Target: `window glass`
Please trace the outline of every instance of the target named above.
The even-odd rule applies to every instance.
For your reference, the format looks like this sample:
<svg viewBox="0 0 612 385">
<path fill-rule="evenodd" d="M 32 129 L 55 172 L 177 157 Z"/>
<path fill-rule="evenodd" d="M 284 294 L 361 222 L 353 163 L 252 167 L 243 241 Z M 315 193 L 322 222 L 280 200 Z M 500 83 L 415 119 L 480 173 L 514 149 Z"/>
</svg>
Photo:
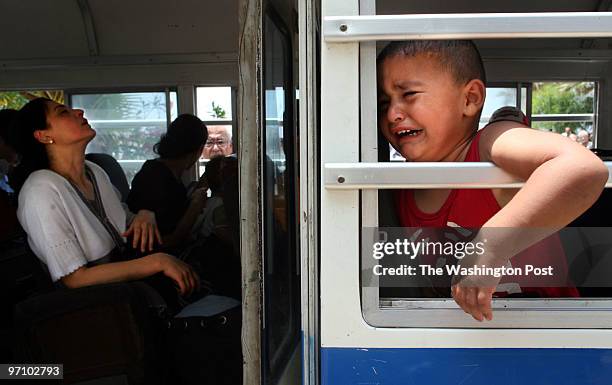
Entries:
<svg viewBox="0 0 612 385">
<path fill-rule="evenodd" d="M 506 106 L 516 106 L 517 96 L 517 87 L 487 87 L 486 92 L 486 97 L 479 124 L 479 128 L 483 127 L 488 123 L 491 116 L 497 109 Z"/>
<path fill-rule="evenodd" d="M 579 136 L 582 141 L 587 135 L 592 143 L 596 91 L 596 82 L 535 82 L 533 86 L 532 109 L 532 119 L 534 128 L 560 133 L 573 139 Z"/>
<path fill-rule="evenodd" d="M 264 265 L 264 350 L 267 364 L 264 369 L 265 383 L 275 383 L 299 339 L 300 301 L 298 262 L 296 206 L 297 166 L 295 127 L 293 120 L 292 99 L 294 95 L 291 79 L 291 54 L 289 37 L 282 28 L 282 22 L 266 13 L 264 20 L 264 109 L 265 113 L 264 142 Z"/>
<path fill-rule="evenodd" d="M 206 164 L 209 159 L 216 156 L 227 156 L 235 153 L 236 149 L 234 145 L 233 138 L 232 97 L 231 87 L 228 86 L 224 87 L 196 87 L 196 115 L 207 124 L 209 137 L 206 145 L 202 153 L 198 166 L 198 172 L 200 176 L 204 173 Z"/>
<path fill-rule="evenodd" d="M 224 86 L 226 87 L 196 87 L 196 106 L 197 116 L 204 121 L 221 120 L 231 120 L 233 116 L 231 98 L 231 87 Z"/>
<path fill-rule="evenodd" d="M 521 111 L 522 111 L 526 114 L 528 114 L 529 111 L 527 109 L 528 92 L 529 92 L 528 88 L 524 87 L 522 87 L 521 90 Z"/>
<path fill-rule="evenodd" d="M 19 109 L 25 105 L 30 100 L 40 97 L 48 98 L 62 104 L 65 103 L 64 91 L 58 90 L 46 90 L 44 91 L 8 91 L 0 92 L 0 109 Z"/>
<path fill-rule="evenodd" d="M 177 118 L 178 114 L 178 110 L 177 105 L 178 105 L 177 98 L 177 92 L 173 91 L 171 91 L 170 93 L 169 91 L 170 106 L 171 120 L 173 120 Z"/>
<path fill-rule="evenodd" d="M 140 92 L 136 93 L 72 94 L 72 107 L 84 109 L 86 117 L 97 133 L 96 137 L 88 144 L 87 153 L 104 153 L 112 155 L 119 163 L 126 174 L 129 184 L 145 160 L 157 157 L 152 148 L 167 128 L 168 122 L 168 113 L 166 109 L 170 108 L 170 116 L 176 115 L 176 104 L 172 105 L 172 99 L 176 100 L 176 95 L 170 96 L 171 106 L 167 106 L 165 92 Z"/>
</svg>

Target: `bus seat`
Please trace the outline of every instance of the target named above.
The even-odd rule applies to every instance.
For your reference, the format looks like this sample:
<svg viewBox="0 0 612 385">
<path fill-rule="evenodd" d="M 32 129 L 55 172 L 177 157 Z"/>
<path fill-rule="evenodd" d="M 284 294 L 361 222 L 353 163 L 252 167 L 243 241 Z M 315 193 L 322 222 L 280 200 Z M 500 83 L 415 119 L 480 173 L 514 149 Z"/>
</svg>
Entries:
<svg viewBox="0 0 612 385">
<path fill-rule="evenodd" d="M 610 277 L 612 272 L 612 241 L 609 236 L 609 229 L 606 227 L 574 227 L 565 229 L 560 233 L 568 263 L 570 279 L 578 288 L 582 296 L 589 297 L 608 297 L 612 296 L 612 290 Z"/>
<path fill-rule="evenodd" d="M 30 362 L 37 363 L 58 362 L 64 364 L 64 381 L 68 383 L 113 378 L 120 382 L 125 375 L 131 384 L 159 384 L 164 374 L 159 372 L 166 366 L 161 361 L 161 331 L 164 326 L 159 312 L 164 302 L 151 287 L 142 282 L 128 282 L 93 286 L 76 289 L 61 289 L 21 301 L 15 308 L 15 332 L 14 355 L 17 362 Z"/>
<path fill-rule="evenodd" d="M 10 239 L 24 232 L 23 231 L 17 219 L 15 203 L 14 205 L 11 201 L 11 197 L 4 191 L 0 189 L 0 218 L 3 218 L 0 221 L 0 242 Z"/>
<path fill-rule="evenodd" d="M 378 190 L 379 197 L 378 201 L 379 219 L 379 227 L 399 227 L 400 225 L 398 217 L 396 211 L 394 199 L 395 190 Z"/>
<path fill-rule="evenodd" d="M 612 241 L 610 241 L 608 228 L 612 227 L 612 217 L 608 214 L 612 212 L 612 189 L 606 188 L 594 204 L 580 216 L 567 226 L 574 228 L 572 232 L 565 229 L 562 233 L 562 237 L 570 271 L 570 277 L 579 288 L 581 295 L 592 297 L 604 297 L 612 296 L 612 290 L 610 278 L 612 271 L 612 252 Z"/>
<path fill-rule="evenodd" d="M 612 213 L 612 189 L 606 188 L 594 204 L 580 216 L 567 226 L 572 227 L 612 227 L 612 216 L 609 214 Z"/>
<path fill-rule="evenodd" d="M 86 153 L 86 159 L 100 166 L 108 175 L 112 184 L 117 188 L 121 195 L 121 201 L 125 202 L 129 193 L 130 188 L 125 174 L 117 160 L 110 155 L 102 153 Z"/>
<path fill-rule="evenodd" d="M 13 316 L 15 305 L 29 297 L 52 289 L 52 285 L 47 273 L 42 268 L 39 261 L 28 247 L 25 235 L 23 233 L 8 239 L 0 240 L 0 362 L 12 362 L 12 352 L 11 341 L 13 334 Z"/>
</svg>

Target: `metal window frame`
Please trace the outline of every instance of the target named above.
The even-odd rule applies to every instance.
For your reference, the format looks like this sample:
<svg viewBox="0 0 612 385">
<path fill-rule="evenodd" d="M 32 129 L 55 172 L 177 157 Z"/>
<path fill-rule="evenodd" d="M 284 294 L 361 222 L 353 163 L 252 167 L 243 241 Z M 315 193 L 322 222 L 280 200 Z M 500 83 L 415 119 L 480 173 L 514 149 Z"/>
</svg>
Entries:
<svg viewBox="0 0 612 385">
<path fill-rule="evenodd" d="M 546 121 L 554 122 L 565 121 L 569 122 L 572 121 L 581 121 L 594 122 L 595 114 L 542 114 L 532 115 L 531 121 L 541 121 L 539 122 Z"/>
<path fill-rule="evenodd" d="M 451 189 L 455 188 L 466 189 L 519 188 L 523 186 L 524 182 L 489 162 L 464 162 L 460 163 L 452 162 L 396 162 L 374 163 L 359 162 L 361 163 L 325 163 L 323 170 L 323 177 L 325 188 L 331 190 L 364 190 L 397 189 L 409 188 L 414 189 Z M 609 172 L 612 174 L 612 162 L 604 162 L 608 168 Z M 612 187 L 612 175 L 610 175 L 606 187 Z M 363 224 L 377 225 L 368 218 Z"/>
<path fill-rule="evenodd" d="M 328 16 L 323 18 L 323 38 L 329 43 L 416 39 L 420 40 L 447 39 L 478 39 L 511 38 L 612 37 L 612 12 L 544 12 L 540 13 L 512 13 L 444 14 L 392 15 Z"/>
<path fill-rule="evenodd" d="M 75 95 L 109 94 L 140 93 L 164 93 L 166 105 L 166 113 L 165 113 L 167 125 L 170 123 L 171 112 L 169 108 L 170 95 L 171 91 L 177 93 L 177 100 L 178 98 L 178 88 L 174 86 L 143 86 L 141 87 L 111 87 L 89 88 L 70 88 L 64 90 L 65 101 L 71 108 L 73 105 L 72 97 Z M 177 105 L 177 111 L 180 115 L 179 109 Z"/>
<path fill-rule="evenodd" d="M 376 134 L 377 116 L 370 106 L 377 104 L 376 91 L 375 40 L 428 39 L 604 36 L 612 36 L 612 13 L 548 14 L 480 14 L 475 20 L 473 15 L 432 15 L 364 16 L 375 12 L 375 0 L 360 0 L 360 16 L 323 17 L 323 39 L 328 43 L 359 42 L 360 140 L 360 163 L 324 163 L 323 168 L 324 190 L 360 190 L 360 228 L 378 225 L 378 188 L 517 188 L 523 183 L 491 164 L 432 164 L 364 163 L 377 161 L 377 138 Z M 362 317 L 368 325 L 376 327 L 547 328 L 609 328 L 612 323 L 612 299 L 569 300 L 565 299 L 505 300 L 494 299 L 495 321 L 482 325 L 468 321 L 453 300 L 419 299 L 389 300 L 379 298 L 377 277 L 374 277 L 373 287 L 365 287 L 360 284 Z M 521 87 L 525 84 L 517 84 L 517 101 L 520 105 Z M 530 111 L 531 87 L 527 88 L 527 106 Z M 452 180 L 447 179 L 451 170 Z M 533 23 L 535 16 L 539 23 Z M 607 187 L 612 186 L 610 178 Z"/>
<path fill-rule="evenodd" d="M 140 87 L 120 87 L 70 88 L 64 90 L 64 97 L 66 105 L 73 107 L 73 95 L 115 94 L 134 93 L 164 93 L 164 96 L 166 105 L 165 118 L 166 122 L 165 126 L 167 127 L 171 122 L 170 97 L 170 92 L 175 92 L 178 100 L 179 96 L 179 91 L 177 87 L 151 86 L 144 86 Z M 135 163 L 143 164 L 147 159 L 131 159 L 123 160 L 117 159 L 117 161 L 120 165 L 124 164 Z M 154 120 L 137 120 L 140 122 L 152 121 Z M 179 106 L 177 106 L 177 113 L 180 114 Z M 120 120 L 123 122 L 128 122 L 131 120 Z"/>
<path fill-rule="evenodd" d="M 226 83 L 221 85 L 217 84 L 196 84 L 192 87 L 193 95 L 193 115 L 197 114 L 197 88 L 216 87 L 229 87 L 231 94 L 232 119 L 214 120 L 203 120 L 203 123 L 208 126 L 225 125 L 231 125 L 232 137 L 231 141 L 234 149 L 234 153 L 239 154 L 239 141 L 235 140 L 238 136 L 237 127 L 237 87 Z M 208 159 L 199 159 L 195 168 L 196 177 L 199 179 L 200 175 L 204 172 L 203 170 L 208 162 Z"/>
<path fill-rule="evenodd" d="M 299 97 L 298 104 L 299 131 L 300 175 L 299 188 L 301 200 L 299 200 L 301 292 L 302 323 L 302 383 L 314 385 L 319 384 L 319 311 L 318 234 L 317 229 L 319 221 L 318 209 L 319 205 L 317 189 L 319 187 L 318 152 L 317 118 L 318 114 L 317 97 L 318 88 L 316 71 L 318 60 L 317 53 L 318 9 L 316 0 L 299 0 L 298 21 L 299 25 L 298 44 Z"/>
</svg>

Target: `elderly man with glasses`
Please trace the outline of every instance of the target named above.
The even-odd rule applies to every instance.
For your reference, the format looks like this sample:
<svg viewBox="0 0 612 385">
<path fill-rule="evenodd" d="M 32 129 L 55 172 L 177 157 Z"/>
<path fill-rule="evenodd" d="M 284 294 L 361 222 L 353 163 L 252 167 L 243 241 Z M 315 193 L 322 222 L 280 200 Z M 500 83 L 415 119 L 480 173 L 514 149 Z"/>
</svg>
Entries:
<svg viewBox="0 0 612 385">
<path fill-rule="evenodd" d="M 227 126 L 208 126 L 208 138 L 202 153 L 202 157 L 206 159 L 210 159 L 217 156 L 226 156 L 233 153 L 233 147 L 231 139 L 231 127 Z"/>
</svg>

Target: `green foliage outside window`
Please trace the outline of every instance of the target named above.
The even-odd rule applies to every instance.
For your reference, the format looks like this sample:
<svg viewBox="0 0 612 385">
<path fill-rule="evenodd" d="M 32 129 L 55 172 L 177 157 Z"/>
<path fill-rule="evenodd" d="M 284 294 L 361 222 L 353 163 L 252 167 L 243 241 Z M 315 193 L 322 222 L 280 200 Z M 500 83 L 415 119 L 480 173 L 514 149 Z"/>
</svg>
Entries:
<svg viewBox="0 0 612 385">
<path fill-rule="evenodd" d="M 595 83 L 591 82 L 548 82 L 544 83 L 533 83 L 532 106 L 532 115 L 549 114 L 591 114 L 594 110 Z M 565 127 L 570 127 L 574 133 L 581 129 L 586 129 L 592 126 L 591 122 L 581 121 L 583 122 L 534 122 L 534 127 L 550 130 L 551 129 L 555 132 L 562 133 Z"/>
<path fill-rule="evenodd" d="M 64 104 L 64 95 L 63 91 L 7 91 L 5 92 L 0 92 L 0 109 L 15 109 L 17 110 L 21 108 L 31 100 L 40 97 L 45 97 L 60 103 Z"/>
<path fill-rule="evenodd" d="M 214 100 L 212 103 L 212 111 L 211 115 L 218 119 L 225 119 L 226 117 L 226 111 L 219 105 L 215 104 Z"/>
</svg>

